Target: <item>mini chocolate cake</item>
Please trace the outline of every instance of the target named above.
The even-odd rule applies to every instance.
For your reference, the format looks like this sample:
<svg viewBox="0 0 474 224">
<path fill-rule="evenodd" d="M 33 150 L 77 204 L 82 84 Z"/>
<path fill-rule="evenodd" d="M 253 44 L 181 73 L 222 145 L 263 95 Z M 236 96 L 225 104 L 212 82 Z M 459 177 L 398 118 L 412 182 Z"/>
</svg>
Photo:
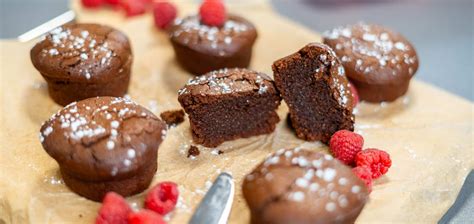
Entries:
<svg viewBox="0 0 474 224">
<path fill-rule="evenodd" d="M 97 96 L 123 96 L 127 91 L 129 83 L 132 60 L 132 54 L 130 45 L 127 37 L 122 33 L 110 27 L 96 24 L 69 24 L 58 28 L 47 34 L 45 39 L 35 45 L 31 51 L 31 59 L 33 64 L 47 82 L 49 94 L 55 102 L 63 106 L 75 101 Z"/>
<path fill-rule="evenodd" d="M 401 35 L 387 28 L 378 25 L 360 23 L 334 29 L 324 33 L 324 42 L 334 49 L 336 54 L 341 60 L 346 72 L 347 77 L 352 81 L 357 89 L 361 100 L 365 100 L 371 102 L 392 101 L 403 95 L 407 92 L 410 80 L 414 75 L 418 68 L 418 58 L 415 50 L 408 40 Z"/>
<path fill-rule="evenodd" d="M 78 194 L 95 201 L 101 201 L 106 192 L 113 191 L 124 196 L 136 194 L 146 189 L 149 185 L 157 169 L 157 152 L 166 132 L 166 125 L 151 112 L 131 101 L 123 98 L 107 97 L 99 97 L 88 99 L 70 104 L 51 117 L 48 121 L 43 124 L 40 131 L 40 140 L 46 152 L 58 162 L 64 182 L 70 189 Z"/>
<path fill-rule="evenodd" d="M 342 129 L 353 130 L 354 118 L 352 113 L 353 105 L 353 100 L 343 68 L 339 60 L 331 49 L 327 46 L 323 44 L 311 43 L 295 53 L 279 60 L 275 62 L 272 67 L 274 72 L 275 83 L 282 96 L 289 108 L 291 124 L 296 131 L 297 136 L 302 139 L 312 141 L 318 140 L 327 143 L 334 132 Z"/>
<path fill-rule="evenodd" d="M 214 71 L 192 79 L 180 90 L 178 99 L 188 115 L 190 122 L 194 141 L 199 144 L 209 147 L 215 147 L 225 141 L 241 138 L 270 133 L 274 130 L 279 118 L 276 112 L 281 100 L 272 80 L 265 74 L 246 69 L 221 69 L 223 70 Z"/>
<path fill-rule="evenodd" d="M 189 72 L 196 75 L 200 75 L 215 70 L 223 68 L 232 68 L 236 67 L 245 68 L 249 66 L 252 53 L 252 47 L 257 37 L 257 33 L 255 28 L 252 23 L 241 17 L 230 14 L 222 27 L 208 26 L 200 22 L 199 16 L 190 16 L 183 19 L 177 19 L 174 24 L 170 28 L 170 39 L 176 55 L 177 61 Z"/>
<path fill-rule="evenodd" d="M 243 187 L 243 195 L 251 212 L 251 223 L 259 224 L 268 223 L 297 223 L 301 224 L 312 223 L 354 223 L 368 199 L 368 191 L 363 181 L 353 174 L 351 169 L 329 155 L 325 155 L 317 152 L 297 148 L 288 150 L 282 149 L 271 155 L 244 178 Z"/>
</svg>

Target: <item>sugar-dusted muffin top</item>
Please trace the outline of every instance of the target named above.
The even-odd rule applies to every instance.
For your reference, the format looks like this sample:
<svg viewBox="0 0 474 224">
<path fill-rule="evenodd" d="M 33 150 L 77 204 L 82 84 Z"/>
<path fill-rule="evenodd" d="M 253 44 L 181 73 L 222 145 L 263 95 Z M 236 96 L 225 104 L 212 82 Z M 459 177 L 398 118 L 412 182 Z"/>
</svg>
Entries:
<svg viewBox="0 0 474 224">
<path fill-rule="evenodd" d="M 39 136 L 42 144 L 47 153 L 57 161 L 62 169 L 67 171 L 71 175 L 87 180 L 94 180 L 128 176 L 132 175 L 152 160 L 156 160 L 156 156 L 149 158 L 155 154 L 166 133 L 166 125 L 151 112 L 139 105 L 125 98 L 105 97 L 96 97 L 72 103 L 60 110 L 42 125 Z"/>
<path fill-rule="evenodd" d="M 227 56 L 232 55 L 239 51 L 243 48 L 252 46 L 257 37 L 257 32 L 253 24 L 249 21 L 239 16 L 230 14 L 222 27 L 209 26 L 200 22 L 199 16 L 195 15 L 186 17 L 182 19 L 176 19 L 174 23 L 170 28 L 170 37 L 171 41 L 181 44 L 199 52 L 219 56 Z"/>
<path fill-rule="evenodd" d="M 115 77 L 117 73 L 121 73 L 122 67 L 126 66 L 130 66 L 133 58 L 130 44 L 128 38 L 121 32 L 108 26 L 95 24 L 68 24 L 57 28 L 46 35 L 44 39 L 38 43 L 32 48 L 30 56 L 34 66 L 46 77 L 78 81 L 107 82 Z"/>
<path fill-rule="evenodd" d="M 340 27 L 324 32 L 324 42 L 334 49 L 335 53 L 341 60 L 349 78 L 370 83 L 383 83 L 392 82 L 394 83 L 401 82 L 412 77 L 418 69 L 418 60 L 416 52 L 414 48 L 408 40 L 400 34 L 380 25 L 361 23 Z"/>
<path fill-rule="evenodd" d="M 287 223 L 291 222 L 298 223 L 333 223 L 337 221 L 342 221 L 349 217 L 358 215 L 368 199 L 368 192 L 363 182 L 353 174 L 351 169 L 329 155 L 324 154 L 304 149 L 295 148 L 293 149 L 282 149 L 269 156 L 250 173 L 245 177 L 243 185 L 243 193 L 248 205 L 255 215 L 259 216 L 261 221 L 265 221 L 269 223 Z"/>
<path fill-rule="evenodd" d="M 254 92 L 261 94 L 271 93 L 272 94 L 276 93 L 276 89 L 270 77 L 265 74 L 248 69 L 240 68 L 235 68 L 231 69 L 222 69 L 210 72 L 206 74 L 192 78 L 188 82 L 183 88 L 179 90 L 179 96 L 190 95 L 221 95 Z"/>
</svg>

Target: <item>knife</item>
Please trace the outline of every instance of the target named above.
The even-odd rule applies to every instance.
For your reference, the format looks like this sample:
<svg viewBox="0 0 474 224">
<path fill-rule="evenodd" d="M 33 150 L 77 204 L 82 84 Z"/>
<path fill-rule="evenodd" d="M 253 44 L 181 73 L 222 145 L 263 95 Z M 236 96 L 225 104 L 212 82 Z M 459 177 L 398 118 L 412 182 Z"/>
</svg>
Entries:
<svg viewBox="0 0 474 224">
<path fill-rule="evenodd" d="M 223 171 L 216 179 L 198 206 L 196 210 L 189 223 L 192 224 L 222 224 L 227 223 L 228 218 L 230 213 L 233 201 L 234 193 L 234 183 L 232 175 Z"/>
<path fill-rule="evenodd" d="M 74 11 L 70 10 L 46 22 L 23 34 L 18 37 L 18 41 L 22 42 L 26 42 L 41 36 L 42 35 L 58 27 L 74 20 L 76 15 L 75 15 Z"/>
</svg>

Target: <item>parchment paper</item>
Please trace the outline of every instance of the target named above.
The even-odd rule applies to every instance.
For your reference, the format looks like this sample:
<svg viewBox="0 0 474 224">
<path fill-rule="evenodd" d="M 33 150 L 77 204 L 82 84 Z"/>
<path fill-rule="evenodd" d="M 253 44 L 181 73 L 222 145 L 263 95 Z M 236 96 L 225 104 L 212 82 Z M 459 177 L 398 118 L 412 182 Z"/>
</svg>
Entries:
<svg viewBox="0 0 474 224">
<path fill-rule="evenodd" d="M 392 155 L 393 165 L 386 176 L 376 181 L 368 203 L 356 223 L 432 223 L 437 221 L 453 202 L 468 171 L 474 167 L 472 142 L 473 138 L 473 104 L 467 101 L 421 82 L 414 80 L 406 97 L 390 104 L 373 105 L 362 103 L 357 107 L 356 130 L 365 137 L 365 146 L 384 149 Z M 1 92 L 0 103 L 0 223 L 90 223 L 94 220 L 99 204 L 78 196 L 67 189 L 61 179 L 56 162 L 44 152 L 38 139 L 38 133 L 41 123 L 60 108 L 48 96 L 45 83 L 30 63 L 29 52 L 34 43 L 19 43 L 15 41 L 0 41 Z M 305 142 L 296 138 L 285 122 L 287 109 L 283 103 L 278 110 L 281 121 L 273 134 L 228 142 L 215 149 L 201 148 L 201 154 L 194 161 L 186 157 L 186 151 L 191 142 L 188 120 L 171 130 L 159 150 L 158 170 L 153 183 L 169 180 L 179 183 L 181 196 L 177 207 L 173 213 L 166 217 L 172 223 L 185 223 L 217 174 L 223 171 L 231 172 L 236 180 L 236 194 L 229 223 L 249 223 L 249 213 L 241 194 L 241 179 L 268 154 L 284 147 L 302 146 L 327 153 L 327 147 L 317 142 Z M 129 94 L 132 99 L 147 107 L 157 114 L 165 110 L 179 108 L 176 91 L 192 76 L 183 71 L 177 64 L 166 34 L 155 29 L 150 14 L 129 19 L 112 10 L 83 10 L 75 4 L 79 22 L 94 22 L 108 24 L 120 29 L 130 37 L 135 57 Z M 243 15 L 255 23 L 259 32 L 251 67 L 271 75 L 271 65 L 274 60 L 294 52 L 309 42 L 320 41 L 320 36 L 275 14 L 265 1 L 248 1 L 241 3 L 231 3 L 230 10 Z M 197 11 L 197 5 L 179 2 L 180 16 Z M 142 207 L 143 193 L 126 199 L 136 207 Z M 421 73 L 425 65 L 421 57 Z M 217 150 L 223 150 L 223 154 L 217 156 Z"/>
</svg>

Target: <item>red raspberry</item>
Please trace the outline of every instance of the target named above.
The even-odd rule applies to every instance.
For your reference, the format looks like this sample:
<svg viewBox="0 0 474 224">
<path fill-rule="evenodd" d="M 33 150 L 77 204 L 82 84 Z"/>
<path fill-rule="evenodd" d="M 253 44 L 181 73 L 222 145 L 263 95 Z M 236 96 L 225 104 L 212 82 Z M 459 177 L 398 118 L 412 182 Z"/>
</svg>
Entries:
<svg viewBox="0 0 474 224">
<path fill-rule="evenodd" d="M 355 84 L 353 84 L 349 82 L 349 85 L 351 93 L 353 97 L 353 107 L 357 107 L 356 106 L 359 102 L 359 96 L 357 90 L 354 85 Z"/>
<path fill-rule="evenodd" d="M 205 0 L 200 7 L 199 12 L 201 20 L 204 24 L 211 26 L 221 26 L 225 23 L 227 15 L 226 14 L 226 10 L 224 5 L 222 1 L 220 0 Z"/>
<path fill-rule="evenodd" d="M 143 0 L 122 0 L 120 4 L 121 4 L 121 6 L 125 11 L 127 16 L 130 17 L 142 14 L 146 12 L 146 7 L 147 3 Z"/>
<path fill-rule="evenodd" d="M 131 213 L 128 217 L 128 224 L 165 224 L 167 223 L 163 220 L 162 216 L 152 211 L 148 210 L 145 209 L 135 213 Z"/>
<path fill-rule="evenodd" d="M 365 184 L 368 190 L 368 192 L 371 192 L 372 190 L 372 175 L 370 169 L 366 167 L 356 167 L 352 169 L 353 173 L 361 179 Z"/>
<path fill-rule="evenodd" d="M 102 205 L 96 218 L 96 224 L 108 224 L 112 223 L 121 224 L 127 224 L 128 215 L 133 211 L 131 209 L 125 200 L 122 196 L 118 194 L 113 192 L 108 192 L 104 198 Z"/>
<path fill-rule="evenodd" d="M 164 1 L 162 2 L 158 2 L 154 3 L 153 7 L 154 21 L 156 26 L 161 29 L 165 29 L 167 27 L 173 22 L 176 17 L 177 13 L 177 9 L 176 8 L 173 4 L 169 2 Z"/>
<path fill-rule="evenodd" d="M 386 152 L 382 150 L 374 149 L 370 148 L 362 151 L 357 154 L 356 159 L 356 165 L 359 166 L 364 166 L 370 169 L 372 176 L 373 179 L 376 179 L 383 175 L 387 172 L 391 165 L 391 162 L 390 155 Z"/>
<path fill-rule="evenodd" d="M 119 5 L 121 1 L 122 0 L 103 0 L 104 2 L 110 5 L 115 5 L 113 6 L 118 5 Z"/>
<path fill-rule="evenodd" d="M 179 194 L 178 189 L 176 184 L 172 182 L 162 182 L 151 189 L 148 193 L 145 199 L 145 207 L 162 215 L 166 214 L 173 210 L 177 202 Z"/>
<path fill-rule="evenodd" d="M 96 8 L 102 5 L 103 4 L 103 0 L 81 0 L 83 6 L 89 8 Z"/>
<path fill-rule="evenodd" d="M 362 136 L 356 133 L 346 130 L 340 130 L 333 134 L 331 138 L 329 143 L 330 149 L 333 155 L 338 159 L 344 163 L 353 166 L 355 163 L 355 158 L 357 154 L 361 151 L 363 146 L 364 140 Z"/>
</svg>

